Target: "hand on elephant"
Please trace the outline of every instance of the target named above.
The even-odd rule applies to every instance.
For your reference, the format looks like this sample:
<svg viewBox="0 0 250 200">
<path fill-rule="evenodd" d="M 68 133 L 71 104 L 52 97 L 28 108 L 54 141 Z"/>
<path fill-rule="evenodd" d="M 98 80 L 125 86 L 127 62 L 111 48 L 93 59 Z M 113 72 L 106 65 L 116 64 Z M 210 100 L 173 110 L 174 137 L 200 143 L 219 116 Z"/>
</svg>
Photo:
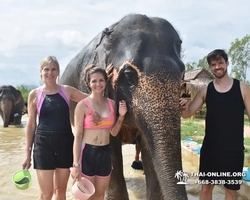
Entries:
<svg viewBox="0 0 250 200">
<path fill-rule="evenodd" d="M 188 106 L 188 101 L 184 98 L 180 98 L 179 100 L 179 104 L 182 110 L 187 110 Z"/>
<path fill-rule="evenodd" d="M 126 101 L 123 100 L 119 102 L 119 117 L 123 117 L 124 118 L 127 112 L 127 110 Z"/>
<path fill-rule="evenodd" d="M 73 180 L 73 184 L 77 181 L 81 179 L 82 176 L 81 175 L 80 167 L 72 167 L 71 169 L 70 167 L 71 175 L 71 176 Z"/>
<path fill-rule="evenodd" d="M 111 65 L 110 63 L 106 69 L 106 71 L 108 78 L 107 82 L 108 81 L 109 81 L 113 75 L 113 72 L 114 66 L 111 62 Z"/>
<path fill-rule="evenodd" d="M 23 164 L 22 165 L 23 171 L 24 169 L 28 170 L 31 166 L 31 158 L 27 157 Z"/>
</svg>

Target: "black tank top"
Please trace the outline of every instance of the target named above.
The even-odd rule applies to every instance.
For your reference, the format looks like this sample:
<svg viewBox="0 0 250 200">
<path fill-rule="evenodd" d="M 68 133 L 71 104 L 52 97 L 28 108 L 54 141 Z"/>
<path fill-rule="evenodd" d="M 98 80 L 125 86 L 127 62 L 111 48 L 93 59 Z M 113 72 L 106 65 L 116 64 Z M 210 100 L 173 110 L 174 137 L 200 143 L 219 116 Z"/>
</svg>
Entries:
<svg viewBox="0 0 250 200">
<path fill-rule="evenodd" d="M 244 150 L 244 110 L 245 108 L 240 88 L 240 84 L 239 80 L 234 79 L 233 85 L 231 89 L 227 92 L 223 93 L 216 91 L 215 87 L 213 82 L 209 83 L 207 90 L 206 101 L 207 112 L 206 115 L 206 125 L 205 136 L 202 148 L 214 151 L 220 150 L 220 152 L 231 151 L 237 151 Z"/>
<path fill-rule="evenodd" d="M 46 95 L 44 100 L 40 111 L 39 122 L 37 129 L 41 131 L 71 131 L 71 126 L 69 116 L 69 107 L 68 105 L 62 96 L 58 93 L 50 95 Z"/>
</svg>

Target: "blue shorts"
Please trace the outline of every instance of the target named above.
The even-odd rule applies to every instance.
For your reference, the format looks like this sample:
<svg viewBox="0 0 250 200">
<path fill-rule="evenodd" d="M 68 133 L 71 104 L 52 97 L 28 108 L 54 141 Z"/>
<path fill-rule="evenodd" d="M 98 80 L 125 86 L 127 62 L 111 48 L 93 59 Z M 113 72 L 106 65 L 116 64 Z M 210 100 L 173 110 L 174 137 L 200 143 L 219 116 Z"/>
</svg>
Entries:
<svg viewBox="0 0 250 200">
<path fill-rule="evenodd" d="M 68 168 L 72 167 L 73 159 L 73 145 L 74 137 L 71 130 L 67 131 L 43 131 L 37 130 L 35 135 L 34 142 L 33 161 L 34 159 L 34 169 L 45 170 L 53 170 L 57 168 Z"/>
<path fill-rule="evenodd" d="M 84 143 L 83 147 L 82 148 L 80 164 L 82 175 L 83 175 L 87 177 L 100 177 L 104 178 L 110 176 L 112 170 L 111 153 L 111 149 L 110 145 L 101 146 L 97 146 Z"/>
</svg>

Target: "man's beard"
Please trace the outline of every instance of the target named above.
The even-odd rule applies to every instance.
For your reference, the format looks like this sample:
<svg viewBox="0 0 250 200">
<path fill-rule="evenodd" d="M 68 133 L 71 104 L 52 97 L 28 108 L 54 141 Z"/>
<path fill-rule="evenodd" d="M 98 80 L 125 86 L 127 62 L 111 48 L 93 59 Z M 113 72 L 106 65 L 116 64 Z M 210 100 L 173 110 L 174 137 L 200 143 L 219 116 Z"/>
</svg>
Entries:
<svg viewBox="0 0 250 200">
<path fill-rule="evenodd" d="M 216 78 L 220 78 L 219 79 L 224 77 L 227 73 L 227 69 L 223 70 L 223 73 L 220 75 L 216 75 L 214 72 L 213 74 Z"/>
</svg>

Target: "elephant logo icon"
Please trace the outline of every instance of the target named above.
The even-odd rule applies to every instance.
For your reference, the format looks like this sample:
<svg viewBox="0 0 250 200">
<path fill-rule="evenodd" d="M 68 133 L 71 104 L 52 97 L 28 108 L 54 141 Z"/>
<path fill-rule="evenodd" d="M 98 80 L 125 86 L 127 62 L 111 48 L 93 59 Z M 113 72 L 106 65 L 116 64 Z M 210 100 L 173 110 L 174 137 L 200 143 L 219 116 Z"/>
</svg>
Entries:
<svg viewBox="0 0 250 200">
<path fill-rule="evenodd" d="M 178 170 L 175 174 L 175 178 L 176 178 L 180 181 L 176 183 L 179 184 L 188 184 L 187 181 L 189 177 L 189 175 L 181 170 L 179 172 Z"/>
</svg>

